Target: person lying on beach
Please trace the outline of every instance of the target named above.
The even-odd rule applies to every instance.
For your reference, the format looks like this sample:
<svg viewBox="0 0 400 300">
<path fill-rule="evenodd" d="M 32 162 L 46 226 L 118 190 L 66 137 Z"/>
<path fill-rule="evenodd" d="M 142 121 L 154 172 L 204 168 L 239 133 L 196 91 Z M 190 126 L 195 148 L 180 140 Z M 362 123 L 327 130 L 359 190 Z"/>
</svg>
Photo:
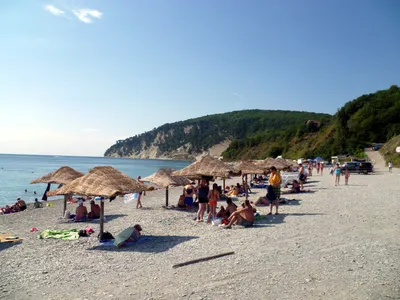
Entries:
<svg viewBox="0 0 400 300">
<path fill-rule="evenodd" d="M 27 207 L 25 201 L 19 198 L 18 197 L 16 205 L 19 207 L 19 211 L 24 211 Z"/>
<path fill-rule="evenodd" d="M 78 207 L 76 209 L 76 213 L 75 220 L 78 221 L 82 221 L 87 219 L 88 214 L 86 206 L 83 205 L 83 201 L 81 200 L 79 200 L 78 203 Z"/>
<path fill-rule="evenodd" d="M 134 229 L 130 237 L 126 240 L 118 244 L 117 247 L 120 247 L 126 244 L 127 243 L 137 242 L 140 239 L 141 235 L 142 228 L 141 227 L 139 224 L 137 224 L 133 226 Z"/>
<path fill-rule="evenodd" d="M 234 225 L 241 225 L 246 227 L 250 227 L 254 225 L 254 212 L 249 200 L 245 200 L 243 207 L 237 209 L 228 219 L 229 220 L 229 224 L 225 226 L 222 227 L 224 228 L 231 228 L 233 224 Z"/>
<path fill-rule="evenodd" d="M 92 200 L 90 202 L 91 211 L 88 214 L 88 219 L 99 219 L 100 217 L 100 213 L 101 209 L 99 205 L 94 202 L 96 201 Z"/>
<path fill-rule="evenodd" d="M 238 196 L 239 192 L 238 188 L 235 186 L 225 195 L 230 196 Z"/>
</svg>

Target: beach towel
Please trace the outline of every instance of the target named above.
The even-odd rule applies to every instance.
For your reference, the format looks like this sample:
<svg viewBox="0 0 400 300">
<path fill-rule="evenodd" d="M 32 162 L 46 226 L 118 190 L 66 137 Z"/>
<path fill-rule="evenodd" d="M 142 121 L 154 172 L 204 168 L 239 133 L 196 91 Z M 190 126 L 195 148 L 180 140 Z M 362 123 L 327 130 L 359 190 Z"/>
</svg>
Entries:
<svg viewBox="0 0 400 300">
<path fill-rule="evenodd" d="M 50 238 L 54 239 L 71 240 L 77 240 L 79 237 L 78 230 L 76 229 L 72 229 L 70 230 L 45 230 L 39 235 L 38 236 L 39 239 L 50 239 Z"/>
<path fill-rule="evenodd" d="M 0 243 L 17 243 L 22 242 L 23 239 L 22 239 L 17 236 L 12 234 L 7 233 L 5 234 L 0 234 Z"/>
</svg>

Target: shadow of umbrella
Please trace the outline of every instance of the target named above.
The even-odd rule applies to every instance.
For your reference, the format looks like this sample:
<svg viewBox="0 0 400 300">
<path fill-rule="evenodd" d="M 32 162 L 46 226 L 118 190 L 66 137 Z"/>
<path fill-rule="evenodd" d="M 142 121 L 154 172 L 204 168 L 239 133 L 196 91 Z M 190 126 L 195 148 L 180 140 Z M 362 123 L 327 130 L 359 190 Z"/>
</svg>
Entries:
<svg viewBox="0 0 400 300">
<path fill-rule="evenodd" d="M 130 252 L 158 253 L 167 251 L 173 248 L 179 244 L 185 242 L 195 239 L 200 238 L 197 236 L 143 236 L 140 238 L 145 240 L 141 242 L 132 243 L 120 248 L 113 246 L 104 246 L 100 245 L 89 248 L 86 250 L 107 251 Z"/>
<path fill-rule="evenodd" d="M 109 166 L 101 166 L 90 169 L 88 174 L 74 180 L 68 184 L 56 190 L 48 192 L 49 197 L 50 196 L 71 194 L 83 196 L 100 196 L 101 198 L 100 227 L 100 240 L 102 240 L 104 231 L 104 198 L 114 199 L 116 196 L 139 192 L 148 191 L 149 187 L 137 181 L 125 174 Z"/>
</svg>

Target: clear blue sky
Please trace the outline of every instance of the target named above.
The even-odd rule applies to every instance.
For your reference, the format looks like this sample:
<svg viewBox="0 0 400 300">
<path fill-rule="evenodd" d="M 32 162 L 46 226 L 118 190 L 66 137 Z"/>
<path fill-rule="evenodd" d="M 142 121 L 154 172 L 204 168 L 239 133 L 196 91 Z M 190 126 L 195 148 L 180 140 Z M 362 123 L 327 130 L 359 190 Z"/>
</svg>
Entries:
<svg viewBox="0 0 400 300">
<path fill-rule="evenodd" d="M 58 0 L 48 1 L 4 0 L 0 2 L 0 36 L 1 40 L 0 65 L 0 153 L 64 154 L 77 155 L 102 155 L 106 149 L 118 139 L 123 139 L 166 123 L 215 113 L 254 108 L 300 110 L 333 113 L 346 102 L 362 95 L 400 83 L 400 0 L 351 0 L 259 0 L 152 1 Z"/>
</svg>

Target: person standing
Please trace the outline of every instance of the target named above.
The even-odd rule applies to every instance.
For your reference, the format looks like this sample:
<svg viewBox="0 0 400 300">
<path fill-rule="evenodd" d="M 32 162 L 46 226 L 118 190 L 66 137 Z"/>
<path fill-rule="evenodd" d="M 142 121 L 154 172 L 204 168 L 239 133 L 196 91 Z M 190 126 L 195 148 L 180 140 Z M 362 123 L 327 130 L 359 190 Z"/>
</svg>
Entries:
<svg viewBox="0 0 400 300">
<path fill-rule="evenodd" d="M 136 208 L 139 209 L 137 208 L 142 208 L 142 205 L 141 200 L 142 194 L 145 195 L 145 192 L 139 192 L 138 195 Z M 144 182 L 141 182 L 141 176 L 138 176 L 137 179 L 138 182 L 142 183 Z"/>
<path fill-rule="evenodd" d="M 303 186 L 305 182 L 305 179 L 304 168 L 301 162 L 299 165 L 299 171 L 298 175 L 299 181 L 301 188 L 302 190 L 303 188 Z"/>
<path fill-rule="evenodd" d="M 193 203 L 193 196 L 195 193 L 195 189 L 192 184 L 189 184 L 184 187 L 184 203 L 187 209 L 190 210 L 192 209 Z"/>
<path fill-rule="evenodd" d="M 340 180 L 341 170 L 339 163 L 338 162 L 333 170 L 334 175 L 335 179 L 335 186 L 339 185 Z"/>
<path fill-rule="evenodd" d="M 323 174 L 324 166 L 324 162 L 321 162 L 320 165 L 320 173 L 322 177 Z"/>
<path fill-rule="evenodd" d="M 197 190 L 197 194 L 199 203 L 199 208 L 196 221 L 199 222 L 203 222 L 204 220 L 204 214 L 207 208 L 207 205 L 209 201 L 208 198 L 209 192 L 209 188 L 207 180 L 203 178 L 200 186 Z"/>
<path fill-rule="evenodd" d="M 392 169 L 393 165 L 392 162 L 389 162 L 388 165 L 390 174 L 391 172 L 392 174 Z"/>
<path fill-rule="evenodd" d="M 348 168 L 346 168 L 345 171 L 344 175 L 345 179 L 345 185 L 348 185 L 348 181 L 350 176 L 350 174 L 348 170 Z"/>
<path fill-rule="evenodd" d="M 275 166 L 272 166 L 270 170 L 269 185 L 271 185 L 274 193 L 275 195 L 275 200 L 271 200 L 270 203 L 270 210 L 269 215 L 271 215 L 272 214 L 273 202 L 275 202 L 276 211 L 275 215 L 278 215 L 279 202 L 281 193 L 281 177 Z"/>
<path fill-rule="evenodd" d="M 209 207 L 210 209 L 207 220 L 207 223 L 210 223 L 212 218 L 214 219 L 216 216 L 216 209 L 217 203 L 220 198 L 220 193 L 218 189 L 218 185 L 215 183 L 214 182 L 212 190 L 210 191 L 208 196 L 209 198 Z"/>
</svg>

